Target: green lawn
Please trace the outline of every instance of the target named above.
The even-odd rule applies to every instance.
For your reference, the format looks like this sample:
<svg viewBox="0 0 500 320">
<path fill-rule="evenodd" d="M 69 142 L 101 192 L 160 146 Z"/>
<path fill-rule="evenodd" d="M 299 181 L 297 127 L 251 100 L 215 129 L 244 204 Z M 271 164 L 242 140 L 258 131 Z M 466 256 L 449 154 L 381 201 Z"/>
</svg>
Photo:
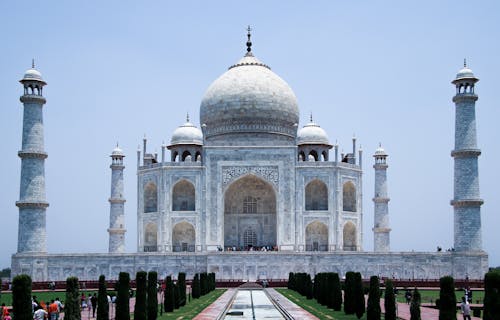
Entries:
<svg viewBox="0 0 500 320">
<path fill-rule="evenodd" d="M 217 289 L 197 299 L 191 299 L 190 303 L 189 300 L 186 305 L 178 309 L 171 313 L 163 313 L 163 315 L 158 317 L 158 320 L 183 320 L 192 319 L 200 313 L 204 309 L 212 303 L 224 293 L 227 289 Z"/>
<path fill-rule="evenodd" d="M 439 298 L 439 289 L 433 290 L 425 290 L 419 289 L 421 296 L 421 303 L 431 303 L 435 304 L 435 300 Z M 478 303 L 482 304 L 484 299 L 484 291 L 473 291 L 472 302 L 474 304 Z M 397 296 L 397 301 L 404 303 L 406 302 L 405 296 L 405 290 L 400 289 Z M 457 302 L 461 302 L 461 300 L 464 295 L 464 291 L 455 291 Z"/>
<path fill-rule="evenodd" d="M 317 302 L 315 299 L 307 300 L 306 298 L 295 291 L 283 288 L 278 288 L 277 291 L 293 302 L 317 317 L 321 319 L 349 320 L 357 319 L 356 315 L 345 315 L 343 311 L 335 311 L 319 304 Z M 366 320 L 366 312 L 361 319 Z"/>
</svg>

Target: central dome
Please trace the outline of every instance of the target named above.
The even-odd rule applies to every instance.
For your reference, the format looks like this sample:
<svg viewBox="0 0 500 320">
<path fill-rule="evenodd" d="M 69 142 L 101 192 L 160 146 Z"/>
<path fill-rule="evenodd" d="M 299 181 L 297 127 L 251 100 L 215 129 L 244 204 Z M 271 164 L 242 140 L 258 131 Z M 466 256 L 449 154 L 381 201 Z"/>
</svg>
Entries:
<svg viewBox="0 0 500 320">
<path fill-rule="evenodd" d="M 235 144 L 239 143 L 256 144 L 270 144 L 283 141 L 293 144 L 297 133 L 297 124 L 299 120 L 299 113 L 297 100 L 292 90 L 284 80 L 271 71 L 269 67 L 261 62 L 249 51 L 238 63 L 232 66 L 209 86 L 202 100 L 200 108 L 200 122 L 204 130 L 204 136 L 207 142 L 214 141 L 224 144 Z"/>
</svg>

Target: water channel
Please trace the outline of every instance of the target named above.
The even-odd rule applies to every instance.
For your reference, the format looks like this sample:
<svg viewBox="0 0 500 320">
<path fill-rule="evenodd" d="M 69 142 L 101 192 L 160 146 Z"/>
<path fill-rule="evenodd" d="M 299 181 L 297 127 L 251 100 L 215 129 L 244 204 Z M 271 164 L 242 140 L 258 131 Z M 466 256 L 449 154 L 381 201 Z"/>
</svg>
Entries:
<svg viewBox="0 0 500 320">
<path fill-rule="evenodd" d="M 286 319 L 270 300 L 266 293 L 262 290 L 238 290 L 235 297 L 224 318 L 225 320 L 242 319 Z"/>
</svg>

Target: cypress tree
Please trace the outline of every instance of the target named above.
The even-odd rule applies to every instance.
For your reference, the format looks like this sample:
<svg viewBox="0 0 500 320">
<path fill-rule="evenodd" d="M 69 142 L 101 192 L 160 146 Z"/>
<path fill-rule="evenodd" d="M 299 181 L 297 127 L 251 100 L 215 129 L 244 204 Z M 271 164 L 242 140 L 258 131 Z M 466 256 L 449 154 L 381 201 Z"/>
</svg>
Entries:
<svg viewBox="0 0 500 320">
<path fill-rule="evenodd" d="M 335 311 L 340 311 L 342 306 L 342 299 L 343 301 L 342 295 L 342 291 L 341 287 L 340 280 L 338 273 L 332 273 L 331 278 L 332 276 L 332 288 L 331 288 L 333 295 L 333 301 L 332 306 Z"/>
<path fill-rule="evenodd" d="M 200 274 L 200 294 L 201 296 L 205 295 L 208 291 L 207 290 L 207 274 L 208 273 L 204 272 Z"/>
<path fill-rule="evenodd" d="M 416 286 L 413 292 L 410 307 L 410 320 L 421 320 L 420 308 L 421 300 L 421 296 Z"/>
<path fill-rule="evenodd" d="M 212 291 L 216 289 L 216 277 L 215 273 L 211 273 L 211 280 L 212 286 L 210 291 Z"/>
<path fill-rule="evenodd" d="M 109 305 L 107 295 L 107 291 L 106 286 L 105 277 L 106 276 L 102 275 L 99 278 L 99 283 L 97 307 L 97 320 L 109 320 Z"/>
<path fill-rule="evenodd" d="M 355 309 L 355 313 L 358 319 L 362 317 L 365 312 L 365 301 L 363 284 L 361 275 L 358 271 L 354 275 L 354 295 Z"/>
<path fill-rule="evenodd" d="M 344 287 L 344 310 L 345 314 L 354 314 L 355 312 L 355 296 L 354 292 L 355 280 L 354 272 L 347 272 L 346 275 Z"/>
<path fill-rule="evenodd" d="M 174 309 L 178 309 L 180 305 L 179 302 L 180 302 L 179 289 L 178 285 L 175 283 L 173 283 L 174 293 Z"/>
<path fill-rule="evenodd" d="M 456 305 L 457 303 L 455 294 L 454 281 L 451 276 L 445 276 L 440 279 L 440 285 L 439 308 L 439 320 L 456 320 L 456 312 L 457 314 Z"/>
<path fill-rule="evenodd" d="M 32 306 L 31 302 L 32 280 L 28 275 L 22 274 L 14 277 L 12 284 L 12 304 L 14 315 L 16 320 L 28 320 L 32 319 Z"/>
<path fill-rule="evenodd" d="M 318 290 L 319 280 L 320 274 L 316 274 L 314 277 L 313 282 L 313 299 L 314 297 L 317 301 L 318 299 Z"/>
<path fill-rule="evenodd" d="M 147 301 L 146 299 L 147 295 L 147 273 L 144 271 L 140 271 L 136 273 L 136 299 L 134 309 L 134 320 L 147 320 L 147 313 L 146 309 Z"/>
<path fill-rule="evenodd" d="M 384 308 L 385 306 L 385 320 L 396 320 L 396 312 L 395 297 L 393 283 L 392 281 L 388 279 L 385 283 Z"/>
<path fill-rule="evenodd" d="M 147 319 L 150 320 L 156 320 L 157 318 L 158 312 L 157 283 L 158 279 L 157 276 L 157 272 L 153 271 L 148 272 L 147 293 Z"/>
<path fill-rule="evenodd" d="M 372 276 L 370 279 L 370 285 L 368 298 L 367 313 L 367 320 L 380 320 L 381 318 L 380 297 L 379 278 L 376 276 Z"/>
<path fill-rule="evenodd" d="M 306 288 L 306 298 L 309 300 L 313 298 L 313 286 L 310 274 L 306 274 L 305 282 Z"/>
<path fill-rule="evenodd" d="M 171 276 L 167 276 L 166 281 L 165 301 L 164 300 L 165 308 L 165 312 L 172 312 L 174 311 L 175 299 L 173 282 Z"/>
<path fill-rule="evenodd" d="M 488 272 L 485 276 L 484 280 L 485 290 L 484 303 L 484 307 L 483 320 L 489 320 L 500 319 L 500 274 L 496 272 Z"/>
<path fill-rule="evenodd" d="M 200 297 L 200 286 L 199 273 L 195 274 L 192 284 L 192 298 L 196 299 Z"/>
<path fill-rule="evenodd" d="M 287 285 L 288 289 L 292 290 L 296 290 L 295 283 L 295 279 L 294 274 L 293 272 L 289 272 L 288 284 Z"/>
<path fill-rule="evenodd" d="M 177 282 L 179 289 L 179 306 L 184 306 L 186 303 L 186 283 L 185 278 L 186 274 L 182 272 L 179 272 L 178 276 L 178 280 Z"/>
<path fill-rule="evenodd" d="M 68 277 L 66 280 L 66 294 L 64 308 L 64 318 L 67 320 L 81 320 L 80 301 L 79 286 L 77 277 Z"/>
<path fill-rule="evenodd" d="M 130 277 L 129 273 L 125 272 L 119 272 L 119 279 L 117 283 L 117 292 L 116 307 L 115 318 L 123 320 L 130 320 L 130 303 L 129 305 L 130 297 Z"/>
</svg>

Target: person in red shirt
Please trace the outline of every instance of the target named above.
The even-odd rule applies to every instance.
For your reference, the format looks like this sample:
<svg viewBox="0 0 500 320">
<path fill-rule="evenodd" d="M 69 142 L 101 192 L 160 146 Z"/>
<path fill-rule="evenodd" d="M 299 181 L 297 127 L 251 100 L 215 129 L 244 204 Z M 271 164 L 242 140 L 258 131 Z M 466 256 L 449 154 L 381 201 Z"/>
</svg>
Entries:
<svg viewBox="0 0 500 320">
<path fill-rule="evenodd" d="M 57 304 L 54 300 L 51 300 L 51 302 L 48 307 L 48 311 L 50 319 L 51 320 L 56 320 L 58 315 L 59 308 Z"/>
</svg>

